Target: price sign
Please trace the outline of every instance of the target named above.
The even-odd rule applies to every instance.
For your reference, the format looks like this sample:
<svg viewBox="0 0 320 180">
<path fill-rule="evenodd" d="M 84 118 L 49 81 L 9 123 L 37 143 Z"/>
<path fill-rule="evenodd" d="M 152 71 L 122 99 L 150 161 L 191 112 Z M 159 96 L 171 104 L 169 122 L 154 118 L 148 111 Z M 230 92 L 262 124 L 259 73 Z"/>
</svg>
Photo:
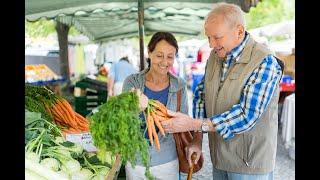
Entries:
<svg viewBox="0 0 320 180">
<path fill-rule="evenodd" d="M 83 133 L 81 137 L 82 146 L 89 152 L 93 152 L 97 151 L 97 148 L 94 146 L 91 134 L 89 132 L 87 133 Z"/>
<path fill-rule="evenodd" d="M 97 151 L 97 148 L 94 146 L 91 134 L 89 133 L 91 132 L 85 132 L 87 133 L 75 134 L 66 134 L 66 140 L 71 142 L 78 143 L 87 151 L 89 152 L 93 152 Z"/>
</svg>

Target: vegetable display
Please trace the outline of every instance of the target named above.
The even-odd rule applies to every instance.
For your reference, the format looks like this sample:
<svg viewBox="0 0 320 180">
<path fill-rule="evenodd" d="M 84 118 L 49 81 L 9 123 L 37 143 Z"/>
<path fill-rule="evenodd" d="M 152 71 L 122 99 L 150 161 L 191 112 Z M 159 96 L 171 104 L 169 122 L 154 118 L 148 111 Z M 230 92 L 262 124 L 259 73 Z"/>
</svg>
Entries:
<svg viewBox="0 0 320 180">
<path fill-rule="evenodd" d="M 25 169 L 26 179 L 40 179 L 44 180 L 49 179 L 59 179 L 63 180 L 76 179 L 88 180 L 95 179 L 102 177 L 106 177 L 115 160 L 111 153 L 106 152 L 106 158 L 104 162 L 100 161 L 95 153 L 85 152 L 83 148 L 80 144 L 70 142 L 65 140 L 59 127 L 56 125 L 43 118 L 39 112 L 33 112 L 25 110 Z"/>
<path fill-rule="evenodd" d="M 25 88 L 25 101 L 26 99 L 25 107 L 28 111 L 39 112 L 48 120 L 55 123 L 62 129 L 64 133 L 68 133 L 72 134 L 74 133 L 89 132 L 89 121 L 84 117 L 79 114 L 73 110 L 70 104 L 67 100 L 62 97 L 55 94 L 47 88 L 38 86 L 26 85 Z"/>
<path fill-rule="evenodd" d="M 51 179 L 48 175 L 55 173 L 53 177 L 71 179 L 105 179 L 115 160 L 115 156 L 120 156 L 123 164 L 130 162 L 133 167 L 137 164 L 138 157 L 146 168 L 145 176 L 149 179 L 154 179 L 150 172 L 149 158 L 149 144 L 144 135 L 148 133 L 150 144 L 155 145 L 157 150 L 160 151 L 160 143 L 156 128 L 157 127 L 161 135 L 165 137 L 165 133 L 160 122 L 170 118 L 167 112 L 167 108 L 158 101 L 149 99 L 143 106 L 139 101 L 141 101 L 139 94 L 135 91 L 131 92 L 125 92 L 117 96 L 110 97 L 106 103 L 93 110 L 91 115 L 86 118 L 74 111 L 68 101 L 64 98 L 55 94 L 47 88 L 29 85 L 26 85 L 25 92 L 25 137 L 26 177 L 33 179 Z M 97 147 L 97 153 L 92 153 L 86 152 L 80 144 L 69 142 L 65 140 L 65 135 L 74 133 L 78 134 L 83 132 L 90 132 L 92 136 L 94 145 Z M 139 115 L 142 110 L 146 117 L 144 122 L 140 118 Z M 145 124 L 146 129 L 141 128 Z"/>
</svg>

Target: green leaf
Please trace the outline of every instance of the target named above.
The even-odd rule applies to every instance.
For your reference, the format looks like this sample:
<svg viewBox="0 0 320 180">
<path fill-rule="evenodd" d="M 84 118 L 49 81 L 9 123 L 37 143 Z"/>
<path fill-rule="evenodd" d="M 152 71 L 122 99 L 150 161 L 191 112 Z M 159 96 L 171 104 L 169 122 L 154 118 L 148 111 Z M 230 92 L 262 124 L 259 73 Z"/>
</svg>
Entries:
<svg viewBox="0 0 320 180">
<path fill-rule="evenodd" d="M 60 144 L 64 145 L 62 146 L 68 147 L 72 147 L 76 144 L 75 143 L 68 141 L 66 141 Z"/>
<path fill-rule="evenodd" d="M 97 155 L 93 155 L 95 156 L 92 156 L 88 158 L 87 159 L 89 163 L 94 164 L 101 164 L 101 162 L 98 158 Z"/>
<path fill-rule="evenodd" d="M 25 126 L 26 126 L 36 121 L 41 120 L 41 113 L 26 111 L 25 112 Z"/>
</svg>

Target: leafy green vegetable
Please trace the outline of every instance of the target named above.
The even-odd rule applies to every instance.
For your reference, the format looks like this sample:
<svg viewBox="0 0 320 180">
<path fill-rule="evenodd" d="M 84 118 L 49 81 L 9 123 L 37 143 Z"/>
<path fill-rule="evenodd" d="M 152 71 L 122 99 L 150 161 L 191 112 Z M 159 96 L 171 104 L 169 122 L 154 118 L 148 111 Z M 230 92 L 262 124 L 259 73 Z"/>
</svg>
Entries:
<svg viewBox="0 0 320 180">
<path fill-rule="evenodd" d="M 75 143 L 68 141 L 66 141 L 60 144 L 66 147 L 71 147 L 75 145 Z"/>
<path fill-rule="evenodd" d="M 30 141 L 36 138 L 43 132 L 41 139 L 42 143 L 46 144 L 47 145 L 53 144 L 52 139 L 57 136 L 62 136 L 62 133 L 60 129 L 53 123 L 41 117 L 41 113 L 35 112 L 31 112 L 27 110 L 25 110 L 25 144 L 26 144 Z"/>
<path fill-rule="evenodd" d="M 25 96 L 25 109 L 26 109 L 32 112 L 38 112 L 42 114 L 44 118 L 45 119 L 46 119 L 52 122 L 53 120 L 53 119 L 47 112 L 45 108 L 45 104 L 44 106 L 43 102 L 35 100 L 35 99 L 29 96 Z"/>
<path fill-rule="evenodd" d="M 137 155 L 140 155 L 143 163 L 146 168 L 146 177 L 150 179 L 152 178 L 149 169 L 149 159 L 148 144 L 146 140 L 143 135 L 143 131 L 141 128 L 142 122 L 139 116 L 139 112 L 138 97 L 136 93 L 132 92 L 126 92 L 116 96 L 112 97 L 104 104 L 97 108 L 99 110 L 89 117 L 90 121 L 90 131 L 91 131 L 94 143 L 97 147 L 99 149 L 98 153 L 98 157 L 103 163 L 106 159 L 106 152 L 109 151 L 114 155 L 119 154 L 125 164 L 128 160 L 134 167 L 136 165 Z"/>
<path fill-rule="evenodd" d="M 44 118 L 45 119 L 53 123 L 53 119 L 51 115 L 47 112 L 46 108 L 50 108 L 56 102 L 56 100 L 64 97 L 55 94 L 49 89 L 43 86 L 37 86 L 25 84 L 25 109 L 26 109 L 32 112 L 40 112 Z"/>
<path fill-rule="evenodd" d="M 31 97 L 35 100 L 39 101 L 48 102 L 48 104 L 55 102 L 56 99 L 59 98 L 59 97 L 50 90 L 45 87 L 41 86 L 37 86 L 31 85 L 26 84 L 25 87 L 25 96 L 27 96 Z"/>
</svg>

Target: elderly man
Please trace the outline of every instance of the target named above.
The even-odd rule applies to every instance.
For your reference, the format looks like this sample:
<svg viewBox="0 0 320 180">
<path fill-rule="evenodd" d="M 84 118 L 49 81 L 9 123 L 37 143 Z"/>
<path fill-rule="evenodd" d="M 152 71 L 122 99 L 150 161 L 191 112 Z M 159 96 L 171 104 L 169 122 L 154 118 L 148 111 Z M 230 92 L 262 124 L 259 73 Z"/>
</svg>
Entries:
<svg viewBox="0 0 320 180">
<path fill-rule="evenodd" d="M 241 9 L 235 5 L 223 3 L 219 3 L 215 7 L 207 16 L 204 27 L 211 48 L 213 49 L 207 62 L 204 78 L 195 91 L 193 103 L 194 107 L 194 119 L 182 113 L 168 112 L 174 117 L 169 120 L 161 122 L 165 130 L 170 133 L 188 131 L 201 131 L 204 133 L 208 132 L 209 140 L 210 153 L 213 166 L 213 179 L 222 180 L 227 179 L 232 180 L 245 179 L 249 180 L 254 179 L 265 180 L 273 179 L 273 173 L 275 162 L 277 144 L 278 114 L 279 82 L 282 76 L 283 66 L 282 62 L 277 59 L 270 50 L 255 41 L 245 29 L 245 22 Z M 195 139 L 193 145 L 187 149 L 189 162 L 192 153 L 197 153 L 199 160 L 201 149 L 201 139 Z"/>
</svg>

